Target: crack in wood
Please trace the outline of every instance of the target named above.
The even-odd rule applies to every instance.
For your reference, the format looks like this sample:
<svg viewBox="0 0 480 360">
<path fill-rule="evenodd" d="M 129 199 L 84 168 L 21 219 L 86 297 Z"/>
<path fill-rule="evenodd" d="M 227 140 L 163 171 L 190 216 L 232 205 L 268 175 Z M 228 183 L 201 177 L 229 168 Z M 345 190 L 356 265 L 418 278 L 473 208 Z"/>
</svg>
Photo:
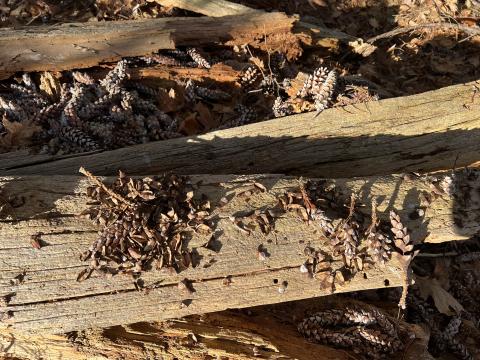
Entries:
<svg viewBox="0 0 480 360">
<path fill-rule="evenodd" d="M 17 303 L 6 306 L 11 310 L 15 312 L 15 308 L 25 306 L 45 304 L 50 304 L 58 302 L 62 302 L 96 297 L 100 298 L 104 296 L 115 294 L 136 292 L 140 291 L 133 286 L 127 289 L 118 289 L 110 291 L 101 292 L 97 292 L 86 295 L 58 298 L 49 300 L 21 303 Z M 300 265 L 288 266 L 276 268 L 270 268 L 263 270 L 227 275 L 233 279 L 235 278 L 246 277 L 259 274 L 272 273 L 292 269 L 297 269 Z M 187 280 L 193 284 L 204 283 L 211 281 L 223 280 L 226 276 L 216 276 L 218 277 L 203 278 L 199 279 L 191 278 Z M 174 282 L 161 284 L 162 280 L 160 280 L 160 284 L 154 286 L 152 290 L 161 288 L 172 287 L 177 287 L 178 282 Z M 148 286 L 140 289 L 143 290 L 148 289 Z M 21 285 L 17 287 L 21 289 Z"/>
</svg>

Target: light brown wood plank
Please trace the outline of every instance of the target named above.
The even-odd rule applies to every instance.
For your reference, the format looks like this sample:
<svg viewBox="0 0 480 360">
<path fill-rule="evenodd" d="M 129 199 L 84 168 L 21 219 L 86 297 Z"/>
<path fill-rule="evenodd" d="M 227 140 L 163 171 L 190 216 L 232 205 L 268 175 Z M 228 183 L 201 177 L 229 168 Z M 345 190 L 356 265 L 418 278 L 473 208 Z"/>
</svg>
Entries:
<svg viewBox="0 0 480 360">
<path fill-rule="evenodd" d="M 145 55 L 163 49 L 172 49 L 178 46 L 199 46 L 207 44 L 229 42 L 234 45 L 238 39 L 242 43 L 254 42 L 258 38 L 271 35 L 289 33 L 296 19 L 281 13 L 254 13 L 245 15 L 216 18 L 203 17 L 171 18 L 91 23 L 75 23 L 14 29 L 6 28 L 0 30 L 0 48 L 9 50 L 0 53 L 0 79 L 6 78 L 18 71 L 57 71 L 70 69 L 91 67 L 103 62 L 117 61 L 124 57 Z"/>
</svg>

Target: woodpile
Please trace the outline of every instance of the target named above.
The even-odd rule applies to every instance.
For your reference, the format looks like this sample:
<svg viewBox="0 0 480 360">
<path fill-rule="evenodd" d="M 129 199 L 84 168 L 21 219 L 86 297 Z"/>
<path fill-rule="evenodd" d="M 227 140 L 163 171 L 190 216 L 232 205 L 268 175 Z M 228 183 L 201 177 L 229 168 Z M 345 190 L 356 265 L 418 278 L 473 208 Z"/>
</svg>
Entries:
<svg viewBox="0 0 480 360">
<path fill-rule="evenodd" d="M 112 21 L 70 22 L 0 28 L 0 137 L 0 357 L 19 359 L 154 359 L 310 359 L 318 354 L 327 359 L 403 357 L 407 359 L 430 358 L 445 351 L 465 360 L 478 356 L 480 308 L 476 300 L 480 292 L 478 236 L 480 195 L 480 125 L 479 84 L 475 79 L 401 96 L 371 80 L 322 62 L 301 72 L 295 62 L 307 53 L 340 54 L 357 59 L 372 57 L 380 42 L 408 31 L 393 30 L 366 40 L 328 26 L 313 16 L 271 12 L 224 0 L 151 0 L 137 6 L 128 17 L 97 6 L 98 13 Z M 25 3 L 17 15 L 40 10 L 55 16 L 61 9 L 51 4 L 29 8 Z M 478 38 L 477 25 L 455 29 Z M 324 6 L 308 0 L 308 6 Z"/>
</svg>

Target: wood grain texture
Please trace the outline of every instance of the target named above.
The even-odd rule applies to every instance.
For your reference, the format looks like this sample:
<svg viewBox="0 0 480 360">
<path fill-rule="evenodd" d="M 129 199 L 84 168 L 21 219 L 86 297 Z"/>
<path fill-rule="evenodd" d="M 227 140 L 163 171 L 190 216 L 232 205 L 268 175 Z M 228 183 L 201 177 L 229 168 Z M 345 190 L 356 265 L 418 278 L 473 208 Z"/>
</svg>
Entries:
<svg viewBox="0 0 480 360">
<path fill-rule="evenodd" d="M 331 253 L 329 241 L 322 236 L 318 224 L 306 225 L 296 213 L 289 213 L 277 220 L 274 232 L 266 235 L 257 230 L 248 236 L 234 225 L 229 218 L 255 209 L 273 207 L 277 201 L 276 197 L 287 189 L 297 189 L 300 180 L 272 175 L 242 176 L 210 176 L 192 176 L 194 182 L 202 181 L 199 192 L 207 194 L 214 205 L 224 196 L 231 196 L 245 190 L 255 181 L 262 183 L 269 191 L 255 194 L 248 199 L 237 195 L 226 205 L 215 210 L 214 216 L 218 219 L 216 252 L 202 247 L 210 237 L 206 235 L 195 235 L 187 247 L 196 250 L 201 258 L 200 264 L 179 274 L 151 271 L 142 274 L 144 286 L 153 288 L 149 293 L 136 291 L 132 278 L 125 276 L 106 278 L 96 275 L 83 282 L 75 282 L 77 275 L 87 265 L 79 260 L 79 255 L 96 237 L 97 228 L 75 216 L 87 207 L 85 193 L 88 181 L 77 176 L 9 177 L 0 179 L 2 198 L 9 199 L 12 206 L 3 210 L 10 217 L 0 222 L 0 295 L 10 295 L 8 306 L 1 311 L 10 311 L 13 317 L 1 323 L 15 330 L 52 332 L 58 333 L 98 326 L 103 327 L 121 324 L 181 317 L 186 315 L 281 302 L 325 295 L 330 291 L 320 287 L 318 279 L 310 279 L 299 271 L 299 267 L 306 260 L 302 250 L 308 245 Z M 472 201 L 463 206 L 455 203 L 454 197 L 447 196 L 439 197 L 426 210 L 425 218 L 408 221 L 414 241 L 438 242 L 465 239 L 478 232 L 478 200 L 472 192 Z M 351 180 L 335 180 L 335 184 L 346 198 L 353 191 L 368 205 L 373 196 L 379 201 L 379 209 L 383 217 L 391 208 L 399 209 L 404 220 L 420 205 L 422 191 L 431 191 L 429 180 L 405 180 L 401 175 L 382 178 L 367 178 Z M 341 292 L 384 287 L 387 279 L 389 286 L 399 286 L 403 278 L 397 258 L 393 257 L 386 267 L 369 269 L 336 289 Z M 30 243 L 31 236 L 40 232 L 47 246 L 35 250 Z M 194 294 L 184 293 L 176 285 L 185 278 L 193 281 Z M 262 244 L 270 255 L 265 262 L 258 259 L 257 249 Z M 454 217 L 462 216 L 463 228 L 454 226 Z M 287 289 L 283 294 L 277 290 L 284 281 L 288 283 Z M 225 287 L 224 278 L 231 276 L 231 284 Z M 180 302 L 187 300 L 191 304 L 187 307 L 181 307 Z M 333 268 L 339 268 L 342 264 L 336 261 Z M 472 183 L 470 188 L 477 189 L 479 184 Z M 23 273 L 21 282 L 14 280 Z"/>
<path fill-rule="evenodd" d="M 168 18 L 111 22 L 85 23 L 73 23 L 49 26 L 29 27 L 17 29 L 0 29 L 0 48 L 9 50 L 0 53 L 0 79 L 6 78 L 18 71 L 57 71 L 76 68 L 87 68 L 103 62 L 117 61 L 124 57 L 145 55 L 163 49 L 172 49 L 178 46 L 199 46 L 207 44 L 227 42 L 233 45 L 239 38 L 242 44 L 270 35 L 289 33 L 296 19 L 281 13 L 252 13 L 246 15 L 221 17 L 221 18 L 198 17 L 182 18 Z"/>
<path fill-rule="evenodd" d="M 90 155 L 81 154 L 58 159 L 33 156 L 26 158 L 23 153 L 0 155 L 0 175 L 30 175 L 75 174 L 81 165 L 100 175 L 115 175 L 120 168 L 135 175 L 172 171 L 186 174 L 199 173 L 229 174 L 282 173 L 293 175 L 331 178 L 379 175 L 412 171 L 431 171 L 451 169 L 454 165 L 461 167 L 477 162 L 480 151 L 480 102 L 472 103 L 473 82 L 448 87 L 412 96 L 395 98 L 326 110 L 317 117 L 310 113 L 285 117 L 240 127 L 213 132 L 203 135 L 156 142 Z"/>
<path fill-rule="evenodd" d="M 222 0 L 155 0 L 156 3 L 166 7 L 174 7 L 187 10 L 211 17 L 218 17 L 236 15 L 241 15 L 259 11 L 256 10 L 246 6 L 228 1 Z"/>
<path fill-rule="evenodd" d="M 185 79 L 189 79 L 202 82 L 209 81 L 213 81 L 225 83 L 235 83 L 238 79 L 241 73 L 240 69 L 235 69 L 227 65 L 218 63 L 212 65 L 211 69 L 199 68 L 189 68 L 181 67 L 161 66 L 132 68 L 128 70 L 131 79 L 151 79 L 159 81 L 167 80 L 173 82 Z"/>
<path fill-rule="evenodd" d="M 225 16 L 250 14 L 264 12 L 261 10 L 253 9 L 243 5 L 224 0 L 215 0 L 211 1 L 199 0 L 156 0 L 156 2 L 164 6 L 171 6 L 187 10 L 211 17 L 220 17 Z M 313 46 L 334 47 L 338 47 L 339 42 L 348 43 L 359 39 L 335 29 L 330 29 L 316 24 L 312 24 L 301 20 L 295 23 L 294 33 L 302 40 L 305 45 Z"/>
<path fill-rule="evenodd" d="M 336 295 L 327 297 L 252 308 L 244 311 L 229 310 L 217 313 L 190 316 L 182 319 L 163 322 L 138 323 L 102 329 L 89 329 L 69 336 L 41 334 L 26 334 L 19 331 L 0 330 L 0 350 L 8 348 L 7 354 L 23 360 L 36 360 L 40 358 L 53 360 L 68 359 L 72 360 L 89 359 L 117 359 L 122 358 L 132 360 L 157 359 L 172 360 L 177 359 L 188 360 L 209 359 L 250 360 L 255 357 L 272 360 L 312 360 L 312 354 L 321 355 L 321 359 L 330 360 L 346 360 L 352 357 L 344 350 L 308 342 L 297 332 L 296 323 L 308 313 L 341 306 L 346 300 Z M 424 333 L 419 325 L 408 325 L 409 345 L 406 349 L 393 356 L 391 360 L 412 359 L 432 359 L 426 351 L 429 336 L 418 336 L 413 340 L 412 334 L 418 335 Z"/>
<path fill-rule="evenodd" d="M 322 353 L 322 359 L 336 359 L 347 360 L 348 356 L 342 351 L 325 346 L 309 343 L 296 331 L 295 325 L 291 323 L 293 312 L 287 316 L 281 316 L 263 308 L 252 308 L 249 315 L 236 311 L 228 311 L 189 317 L 182 319 L 159 323 L 154 322 L 117 326 L 105 329 L 90 329 L 77 334 L 74 342 L 67 340 L 66 336 L 43 334 L 26 334 L 20 331 L 0 330 L 0 350 L 5 349 L 11 344 L 6 353 L 24 360 L 30 360 L 42 358 L 55 360 L 66 359 L 76 360 L 85 359 L 135 359 L 196 360 L 206 358 L 227 358 L 231 360 L 251 360 L 256 353 L 263 359 L 290 359 L 311 360 L 311 353 Z"/>
<path fill-rule="evenodd" d="M 12 29 L 8 28 L 0 29 L 0 46 L 9 50 L 0 53 L 0 79 L 4 79 L 19 71 L 57 71 L 92 67 L 104 62 L 117 61 L 124 57 L 145 55 L 163 49 L 170 49 L 180 46 L 200 46 L 208 44 L 223 43 L 230 45 L 241 45 L 248 44 L 264 48 L 264 42 L 258 40 L 268 36 L 270 51 L 277 45 L 287 44 L 284 52 L 288 54 L 292 48 L 284 34 L 291 34 L 290 42 L 298 41 L 308 46 L 338 47 L 339 42 L 350 43 L 359 39 L 334 29 L 329 29 L 319 25 L 298 21 L 298 17 L 277 13 L 267 13 L 222 0 L 208 1 L 183 1 L 163 0 L 158 2 L 166 6 L 175 6 L 207 15 L 207 17 L 169 18 L 91 23 L 72 23 L 48 26 L 27 27 Z M 298 56 L 298 48 L 292 57 Z"/>
</svg>

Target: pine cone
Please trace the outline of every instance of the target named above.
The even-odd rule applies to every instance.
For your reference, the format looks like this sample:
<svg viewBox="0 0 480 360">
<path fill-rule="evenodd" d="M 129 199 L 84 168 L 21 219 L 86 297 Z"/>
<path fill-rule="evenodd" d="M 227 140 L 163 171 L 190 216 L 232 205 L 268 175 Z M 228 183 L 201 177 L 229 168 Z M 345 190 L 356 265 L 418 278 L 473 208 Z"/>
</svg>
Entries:
<svg viewBox="0 0 480 360">
<path fill-rule="evenodd" d="M 79 146 L 85 152 L 97 150 L 100 148 L 97 143 L 87 135 L 80 130 L 75 128 L 69 127 L 61 127 L 59 133 L 63 140 Z"/>
<path fill-rule="evenodd" d="M 92 85 L 96 82 L 95 81 L 91 76 L 86 73 L 82 73 L 77 71 L 73 71 L 72 73 L 72 77 L 78 82 L 82 84 L 88 85 Z"/>
<path fill-rule="evenodd" d="M 211 69 L 211 64 L 204 58 L 196 48 L 188 48 L 187 50 L 187 54 L 201 67 L 209 69 L 210 67 Z"/>
<path fill-rule="evenodd" d="M 196 98 L 196 86 L 194 82 L 190 79 L 186 82 L 184 96 L 187 103 L 192 104 L 195 102 Z"/>
<path fill-rule="evenodd" d="M 120 86 L 127 76 L 126 70 L 127 70 L 127 60 L 122 60 L 117 63 L 114 69 L 112 69 L 100 83 L 110 94 L 118 94 L 121 90 L 121 86 Z"/>
<path fill-rule="evenodd" d="M 408 233 L 408 229 L 403 225 L 399 216 L 394 211 L 390 211 L 391 230 L 394 235 L 394 240 L 395 246 L 401 250 L 403 254 L 405 254 L 413 250 L 413 245 L 411 242 L 410 237 Z"/>
<path fill-rule="evenodd" d="M 328 69 L 324 67 L 320 67 L 315 70 L 313 74 L 310 74 L 304 82 L 302 88 L 297 92 L 296 97 L 303 98 L 317 94 L 320 90 L 328 76 Z"/>
<path fill-rule="evenodd" d="M 183 62 L 179 61 L 173 57 L 159 54 L 153 54 L 148 56 L 142 57 L 140 58 L 143 60 L 148 64 L 156 63 L 157 64 L 169 66 L 184 66 Z"/>
<path fill-rule="evenodd" d="M 364 308 L 357 306 L 348 306 L 343 309 L 330 309 L 317 313 L 302 320 L 298 325 L 299 332 L 305 336 L 309 340 L 325 344 L 335 345 L 339 347 L 348 348 L 373 358 L 379 358 L 386 354 L 391 354 L 403 348 L 403 344 L 400 340 L 396 328 L 391 320 L 377 309 L 371 306 Z"/>
<path fill-rule="evenodd" d="M 332 98 L 334 92 L 337 79 L 336 72 L 333 70 L 328 73 L 327 77 L 321 87 L 317 91 L 316 87 L 312 88 L 313 95 L 315 102 L 315 106 L 317 113 L 317 115 L 328 107 L 328 105 Z"/>
<path fill-rule="evenodd" d="M 216 89 L 215 90 L 197 86 L 195 88 L 195 94 L 201 98 L 208 100 L 215 101 L 226 101 L 230 99 L 231 95 L 223 91 Z"/>
<path fill-rule="evenodd" d="M 279 96 L 275 99 L 274 103 L 272 107 L 272 111 L 274 115 L 276 118 L 291 115 L 293 112 L 292 106 L 285 102 L 284 102 L 280 96 Z"/>
<path fill-rule="evenodd" d="M 253 89 L 256 83 L 260 76 L 260 72 L 257 67 L 253 66 L 250 66 L 242 73 L 240 77 L 239 82 L 242 88 L 245 92 L 247 92 Z"/>
</svg>

